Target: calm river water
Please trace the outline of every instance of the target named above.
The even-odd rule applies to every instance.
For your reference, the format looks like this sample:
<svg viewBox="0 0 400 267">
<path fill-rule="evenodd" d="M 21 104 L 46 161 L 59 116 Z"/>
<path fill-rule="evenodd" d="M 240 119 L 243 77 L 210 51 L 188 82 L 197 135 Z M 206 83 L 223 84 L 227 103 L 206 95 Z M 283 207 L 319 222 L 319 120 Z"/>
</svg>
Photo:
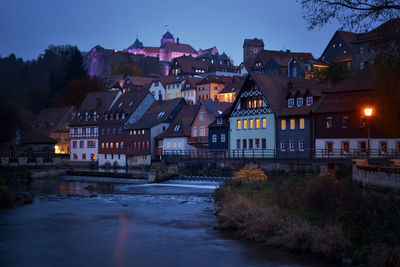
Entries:
<svg viewBox="0 0 400 267">
<path fill-rule="evenodd" d="M 96 186 L 96 183 L 64 181 L 48 181 L 41 180 L 21 189 L 35 194 L 35 200 L 33 204 L 0 211 L 0 266 L 120 266 L 208 266 L 283 266 L 287 267 L 308 266 L 319 266 L 324 267 L 333 266 L 303 255 L 293 254 L 272 249 L 250 241 L 239 240 L 228 234 L 213 229 L 212 225 L 216 223 L 212 194 L 217 184 L 201 182 L 186 182 L 174 181 L 150 185 L 140 182 L 128 185 L 114 185 L 112 189 L 102 194 L 84 189 L 89 185 Z"/>
</svg>

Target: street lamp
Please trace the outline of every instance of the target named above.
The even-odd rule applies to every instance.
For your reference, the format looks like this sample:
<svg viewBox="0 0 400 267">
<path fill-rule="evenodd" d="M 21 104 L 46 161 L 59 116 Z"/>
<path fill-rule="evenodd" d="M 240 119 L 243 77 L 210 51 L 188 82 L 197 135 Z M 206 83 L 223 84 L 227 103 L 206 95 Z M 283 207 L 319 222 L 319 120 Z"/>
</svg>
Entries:
<svg viewBox="0 0 400 267">
<path fill-rule="evenodd" d="M 373 108 L 371 107 L 368 107 L 364 108 L 364 115 L 366 116 L 367 122 L 368 139 L 368 143 L 367 158 L 371 157 L 370 156 L 370 133 L 369 118 L 372 116 L 373 112 Z"/>
</svg>

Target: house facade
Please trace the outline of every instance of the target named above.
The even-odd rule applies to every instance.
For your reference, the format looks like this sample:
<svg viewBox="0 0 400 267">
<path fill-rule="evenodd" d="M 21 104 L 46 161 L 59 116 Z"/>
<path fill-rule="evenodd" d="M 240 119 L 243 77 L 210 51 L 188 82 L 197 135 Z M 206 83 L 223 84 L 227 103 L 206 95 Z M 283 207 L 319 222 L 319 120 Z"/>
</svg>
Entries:
<svg viewBox="0 0 400 267">
<path fill-rule="evenodd" d="M 74 119 L 70 124 L 70 147 L 71 151 L 70 156 L 70 163 L 77 165 L 87 165 L 90 163 L 98 164 L 98 160 L 99 144 L 98 146 L 99 136 L 99 125 L 105 113 L 120 96 L 122 92 L 114 91 L 110 91 L 108 92 L 92 92 L 87 95 L 81 105 Z"/>
<path fill-rule="evenodd" d="M 316 82 L 303 83 L 305 81 L 296 81 L 292 79 L 287 90 L 286 95 L 281 104 L 277 119 L 277 141 L 276 158 L 312 158 L 313 156 L 314 143 L 312 110 L 320 100 L 321 94 L 321 90 L 324 89 L 324 85 L 321 85 Z"/>
<path fill-rule="evenodd" d="M 188 104 L 196 104 L 197 102 L 197 92 L 196 87 L 197 83 L 201 81 L 202 80 L 201 78 L 193 77 L 186 77 L 185 81 L 183 83 L 181 91 L 181 96 L 185 99 Z"/>
<path fill-rule="evenodd" d="M 233 105 L 229 118 L 230 131 L 229 134 L 230 139 L 229 146 L 233 157 L 275 157 L 274 153 L 276 145 L 276 138 L 275 115 L 278 109 L 280 99 L 282 98 L 283 92 L 282 85 L 288 81 L 286 77 L 274 75 L 270 75 L 250 74 L 244 83 Z"/>
<path fill-rule="evenodd" d="M 155 101 L 141 118 L 135 123 L 125 128 L 129 134 L 127 141 L 131 148 L 130 152 L 127 155 L 127 160 L 128 166 L 147 165 L 151 164 L 151 160 L 159 156 L 159 152 L 157 149 L 157 142 L 156 137 L 165 131 L 166 131 L 170 124 L 177 115 L 182 107 L 186 105 L 185 101 L 181 98 L 176 98 L 171 100 L 159 100 Z"/>
<path fill-rule="evenodd" d="M 127 157 L 133 148 L 128 141 L 129 133 L 125 130 L 125 126 L 133 124 L 141 118 L 155 100 L 152 94 L 146 90 L 128 92 L 120 96 L 113 104 L 110 109 L 104 112 L 104 118 L 101 122 L 99 128 L 99 165 L 102 166 L 106 165 L 123 167 L 127 165 Z"/>
<path fill-rule="evenodd" d="M 229 148 L 229 117 L 228 115 L 230 111 L 229 108 L 222 114 L 217 116 L 215 120 L 208 127 L 209 131 L 208 140 L 208 148 L 211 150 L 228 150 Z"/>
</svg>

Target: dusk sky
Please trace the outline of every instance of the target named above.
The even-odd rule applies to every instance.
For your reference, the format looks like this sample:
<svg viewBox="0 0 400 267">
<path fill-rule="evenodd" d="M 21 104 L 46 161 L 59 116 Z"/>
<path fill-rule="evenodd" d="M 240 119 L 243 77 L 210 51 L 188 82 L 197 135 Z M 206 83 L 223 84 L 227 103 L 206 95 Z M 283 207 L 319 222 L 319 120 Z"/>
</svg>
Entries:
<svg viewBox="0 0 400 267">
<path fill-rule="evenodd" d="M 217 46 L 220 53 L 224 52 L 233 58 L 237 66 L 242 60 L 242 47 L 244 38 L 263 38 L 266 49 L 278 50 L 287 49 L 299 52 L 310 52 L 318 58 L 339 25 L 331 24 L 321 29 L 309 31 L 305 22 L 302 17 L 300 4 L 294 0 L 267 1 L 263 0 L 242 1 L 230 0 L 217 1 L 207 0 L 200 1 L 176 0 L 162 1 L 148 0 L 144 1 L 128 0 L 101 1 L 97 0 L 73 0 L 65 1 L 43 0 L 3 0 L 0 12 L 0 55 L 4 57 L 12 53 L 25 59 L 35 59 L 40 54 L 51 44 L 57 45 L 66 44 L 77 45 L 81 51 L 88 51 L 93 47 L 98 44 L 106 48 L 122 50 L 132 44 L 138 36 L 145 46 L 159 46 L 161 37 L 166 30 L 162 25 L 169 24 L 168 30 L 183 43 L 191 44 L 196 50 Z"/>
</svg>

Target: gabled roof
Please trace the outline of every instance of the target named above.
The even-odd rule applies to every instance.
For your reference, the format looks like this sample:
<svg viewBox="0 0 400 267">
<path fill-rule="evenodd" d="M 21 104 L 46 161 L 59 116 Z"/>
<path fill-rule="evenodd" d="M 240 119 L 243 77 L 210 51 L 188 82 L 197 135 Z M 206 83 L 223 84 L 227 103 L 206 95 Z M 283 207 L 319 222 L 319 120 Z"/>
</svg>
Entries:
<svg viewBox="0 0 400 267">
<path fill-rule="evenodd" d="M 130 47 L 129 45 L 128 49 L 143 49 L 144 47 L 143 48 L 143 43 L 138 40 L 138 39 L 137 37 L 135 41 Z"/>
<path fill-rule="evenodd" d="M 211 121 L 213 121 L 216 117 L 220 116 L 227 110 L 232 106 L 232 103 L 225 102 L 213 101 L 210 98 L 209 100 L 200 102 L 200 105 L 204 107 L 204 109 L 207 113 L 207 114 Z"/>
<path fill-rule="evenodd" d="M 164 38 L 169 39 L 173 39 L 174 38 L 172 34 L 168 31 L 162 36 L 163 40 Z"/>
<path fill-rule="evenodd" d="M 175 109 L 180 102 L 184 102 L 183 98 L 177 98 L 169 100 L 159 100 L 154 102 L 142 117 L 141 119 L 127 129 L 146 129 L 151 128 L 156 125 L 160 123 L 172 121 L 173 119 L 171 112 Z"/>
<path fill-rule="evenodd" d="M 364 42 L 370 40 L 382 39 L 389 38 L 393 38 L 400 39 L 400 18 L 395 18 L 397 19 L 392 19 L 386 22 L 374 29 L 368 32 L 358 34 L 356 38 L 353 41 L 353 43 Z"/>
<path fill-rule="evenodd" d="M 351 76 L 334 85 L 330 92 L 347 91 L 355 91 L 367 89 L 371 89 L 374 87 L 373 76 L 372 66 L 371 65 L 367 65 L 364 69 L 355 73 Z"/>
<path fill-rule="evenodd" d="M 202 78 L 194 77 L 186 77 L 186 78 L 181 90 L 183 91 L 187 90 L 191 90 L 195 89 L 197 84 L 202 80 Z M 187 89 L 186 85 L 188 82 L 191 86 L 188 88 Z"/>
<path fill-rule="evenodd" d="M 170 83 L 178 77 L 174 75 L 167 75 L 169 76 L 164 76 L 160 77 L 160 81 L 165 88 L 166 84 L 169 84 Z"/>
<path fill-rule="evenodd" d="M 129 78 L 132 82 L 134 86 L 141 87 L 147 84 L 151 84 L 154 79 L 155 81 L 155 78 L 148 77 L 134 76 L 129 76 Z"/>
<path fill-rule="evenodd" d="M 233 92 L 237 93 L 242 87 L 245 81 L 245 78 L 241 77 L 229 77 L 230 79 L 225 83 L 225 87 L 219 92 L 219 94 L 228 93 L 233 93 Z"/>
<path fill-rule="evenodd" d="M 163 46 L 163 47 L 166 51 L 177 52 L 192 54 L 197 54 L 197 52 L 192 46 L 188 44 L 178 43 L 165 43 Z"/>
<path fill-rule="evenodd" d="M 206 71 L 208 70 L 209 64 L 201 60 L 198 60 L 191 57 L 180 57 L 174 59 L 171 68 L 175 62 L 178 62 L 178 64 L 181 69 L 181 73 L 186 74 L 196 74 L 195 70 L 198 69 L 202 69 Z"/>
<path fill-rule="evenodd" d="M 191 124 L 195 114 L 196 114 L 199 107 L 199 105 L 186 105 L 182 107 L 182 108 L 179 112 L 166 131 L 157 136 L 156 138 L 159 139 L 175 137 L 190 137 L 191 135 Z"/>
<path fill-rule="evenodd" d="M 119 91 L 108 91 L 104 92 L 89 92 L 82 103 L 78 111 L 79 114 L 84 116 L 86 112 L 93 114 L 94 110 L 98 114 L 102 114 L 109 109 L 115 98 L 120 94 Z M 87 125 L 98 124 L 98 121 L 93 121 L 93 117 L 88 121 L 83 119 L 79 120 L 78 116 L 75 116 L 75 119 L 71 122 L 71 126 Z"/>
<path fill-rule="evenodd" d="M 263 74 L 255 74 L 253 73 L 250 75 L 258 87 L 259 87 L 267 101 L 275 113 L 279 112 L 280 105 L 287 91 L 286 90 L 288 83 L 291 82 L 294 88 L 299 87 L 305 87 L 314 85 L 317 81 L 311 80 L 275 75 Z"/>
<path fill-rule="evenodd" d="M 24 145 L 25 144 L 55 144 L 57 141 L 40 132 L 40 131 L 32 127 L 27 124 L 23 124 L 21 127 L 21 136 L 20 143 Z"/>
<path fill-rule="evenodd" d="M 197 84 L 198 85 L 206 84 L 211 83 L 217 83 L 226 84 L 228 80 L 230 77 L 223 76 L 219 76 L 212 74 L 210 75 L 209 75 L 200 80 Z"/>
<path fill-rule="evenodd" d="M 185 79 L 185 77 L 181 76 L 175 76 L 171 75 L 169 76 L 174 78 L 172 79 L 168 79 L 167 83 L 166 81 L 165 84 L 165 85 L 172 84 L 180 83 L 184 81 Z"/>
<path fill-rule="evenodd" d="M 147 90 L 142 89 L 144 90 L 135 90 L 122 94 L 114 103 L 112 107 L 105 113 L 119 113 L 123 111 L 125 113 L 132 114 L 132 112 L 136 110 L 136 109 L 147 95 L 152 93 Z M 129 116 L 125 116 L 125 120 L 127 120 Z"/>
<path fill-rule="evenodd" d="M 76 111 L 72 105 L 67 107 L 63 107 L 49 108 L 41 111 L 41 112 L 36 119 L 34 124 L 36 129 L 47 135 L 55 131 L 69 131 L 64 126 L 64 122 L 70 122 L 74 119 Z"/>
</svg>

